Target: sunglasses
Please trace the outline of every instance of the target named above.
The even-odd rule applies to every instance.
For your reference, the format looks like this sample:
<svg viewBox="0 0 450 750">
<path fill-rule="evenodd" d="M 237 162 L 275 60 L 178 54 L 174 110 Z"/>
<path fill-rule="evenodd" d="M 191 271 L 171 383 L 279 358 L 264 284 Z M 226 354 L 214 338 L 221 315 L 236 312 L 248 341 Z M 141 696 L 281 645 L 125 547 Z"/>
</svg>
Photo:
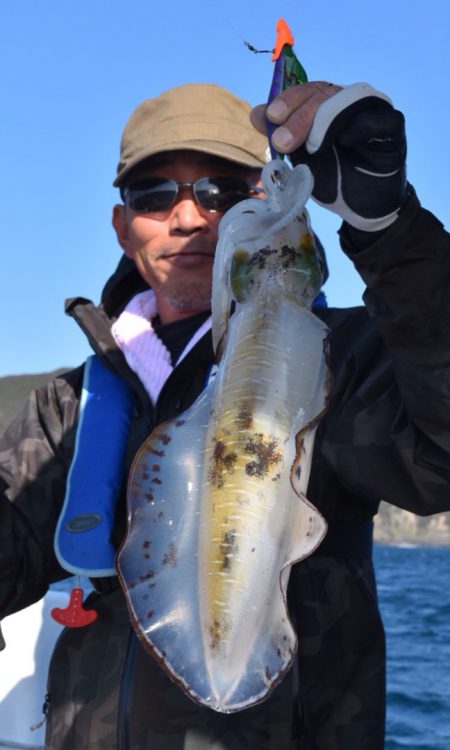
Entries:
<svg viewBox="0 0 450 750">
<path fill-rule="evenodd" d="M 215 212 L 224 212 L 232 206 L 240 201 L 264 191 L 254 186 L 249 186 L 245 180 L 237 177 L 221 176 L 217 177 L 203 177 L 193 182 L 177 183 L 174 179 L 158 178 L 148 178 L 140 182 L 121 188 L 121 199 L 136 212 L 163 212 L 171 208 L 177 200 L 181 188 L 190 188 L 197 204 L 208 211 Z"/>
</svg>

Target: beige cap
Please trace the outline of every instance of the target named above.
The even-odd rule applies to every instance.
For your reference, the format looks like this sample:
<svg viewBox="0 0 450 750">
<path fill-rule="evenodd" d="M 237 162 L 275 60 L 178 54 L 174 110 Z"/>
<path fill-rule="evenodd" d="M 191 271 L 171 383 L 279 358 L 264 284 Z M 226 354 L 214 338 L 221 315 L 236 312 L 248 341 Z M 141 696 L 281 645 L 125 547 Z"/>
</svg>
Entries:
<svg viewBox="0 0 450 750">
<path fill-rule="evenodd" d="M 119 161 L 114 186 L 123 185 L 127 174 L 140 162 L 155 154 L 176 149 L 188 149 L 203 152 L 251 167 L 261 167 L 267 160 L 267 138 L 254 129 L 249 120 L 251 104 L 218 85 L 201 83 L 197 84 L 185 84 L 168 90 L 155 98 L 145 100 L 134 110 L 127 123 L 122 135 Z"/>
</svg>

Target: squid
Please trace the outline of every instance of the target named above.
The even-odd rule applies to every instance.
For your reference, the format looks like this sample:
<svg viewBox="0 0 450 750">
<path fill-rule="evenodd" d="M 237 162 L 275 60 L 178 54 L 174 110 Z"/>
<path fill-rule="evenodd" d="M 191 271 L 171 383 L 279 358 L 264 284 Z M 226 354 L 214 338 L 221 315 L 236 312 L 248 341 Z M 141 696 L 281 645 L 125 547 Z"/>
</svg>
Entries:
<svg viewBox="0 0 450 750">
<path fill-rule="evenodd" d="M 306 497 L 316 427 L 326 408 L 329 385 L 326 351 L 327 327 L 310 309 L 322 283 L 322 263 L 304 206 L 314 186 L 311 171 L 303 164 L 292 169 L 279 158 L 265 165 L 261 176 L 265 198 L 251 198 L 232 207 L 222 218 L 213 272 L 212 299 L 212 337 L 218 361 L 216 373 L 193 405 L 178 418 L 162 424 L 153 431 L 136 457 L 128 482 L 128 532 L 118 555 L 117 567 L 132 621 L 142 643 L 178 685 L 197 703 L 224 714 L 240 711 L 265 699 L 290 668 L 297 648 L 297 636 L 288 613 L 286 597 L 290 568 L 315 550 L 326 533 L 326 521 Z"/>
</svg>

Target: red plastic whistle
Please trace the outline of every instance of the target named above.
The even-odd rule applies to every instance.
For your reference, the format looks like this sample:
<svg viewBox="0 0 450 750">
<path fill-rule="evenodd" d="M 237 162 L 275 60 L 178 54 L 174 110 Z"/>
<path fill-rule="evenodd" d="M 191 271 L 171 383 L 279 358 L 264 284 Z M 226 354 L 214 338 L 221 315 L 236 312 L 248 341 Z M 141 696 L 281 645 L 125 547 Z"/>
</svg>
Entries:
<svg viewBox="0 0 450 750">
<path fill-rule="evenodd" d="M 97 619 L 98 614 L 94 609 L 86 610 L 83 606 L 83 589 L 76 587 L 71 590 L 68 606 L 65 608 L 52 608 L 51 615 L 54 620 L 67 627 L 81 627 L 89 624 Z"/>
</svg>

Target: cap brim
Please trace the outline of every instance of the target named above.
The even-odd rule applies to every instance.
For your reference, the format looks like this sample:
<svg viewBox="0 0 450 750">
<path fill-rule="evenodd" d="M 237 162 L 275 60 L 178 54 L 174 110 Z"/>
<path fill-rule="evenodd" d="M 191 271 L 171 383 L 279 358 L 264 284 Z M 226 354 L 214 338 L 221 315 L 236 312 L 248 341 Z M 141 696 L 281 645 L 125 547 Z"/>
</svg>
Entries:
<svg viewBox="0 0 450 750">
<path fill-rule="evenodd" d="M 169 142 L 154 149 L 146 149 L 139 153 L 124 166 L 119 172 L 113 183 L 115 187 L 123 186 L 127 176 L 141 163 L 152 157 L 162 153 L 178 150 L 192 150 L 221 158 L 237 164 L 251 168 L 262 169 L 264 163 L 248 152 L 228 144 L 204 140 L 199 141 L 189 140 L 178 140 L 175 142 Z"/>
</svg>

